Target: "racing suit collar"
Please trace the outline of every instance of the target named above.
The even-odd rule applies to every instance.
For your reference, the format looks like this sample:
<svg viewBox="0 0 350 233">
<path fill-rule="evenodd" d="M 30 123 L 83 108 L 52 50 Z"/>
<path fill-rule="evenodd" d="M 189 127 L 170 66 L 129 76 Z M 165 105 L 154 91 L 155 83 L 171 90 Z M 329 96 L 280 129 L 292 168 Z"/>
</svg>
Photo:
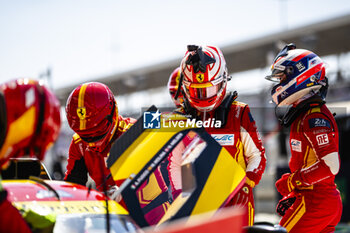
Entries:
<svg viewBox="0 0 350 233">
<path fill-rule="evenodd" d="M 283 127 L 289 127 L 296 118 L 302 113 L 307 111 L 312 108 L 321 106 L 326 103 L 319 95 L 315 95 L 303 101 L 302 102 L 295 106 L 291 106 L 286 112 L 283 116 L 277 114 L 278 108 L 278 106 L 276 106 L 275 111 L 276 116 Z"/>
</svg>

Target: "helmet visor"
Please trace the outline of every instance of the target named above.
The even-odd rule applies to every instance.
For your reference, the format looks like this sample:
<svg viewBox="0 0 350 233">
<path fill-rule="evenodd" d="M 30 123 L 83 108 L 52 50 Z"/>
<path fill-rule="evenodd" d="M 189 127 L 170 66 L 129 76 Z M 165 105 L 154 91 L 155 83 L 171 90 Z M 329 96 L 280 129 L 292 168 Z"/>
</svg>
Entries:
<svg viewBox="0 0 350 233">
<path fill-rule="evenodd" d="M 86 132 L 80 132 L 78 133 L 81 139 L 88 143 L 95 142 L 96 142 L 104 138 L 106 135 L 111 125 L 111 123 L 106 119 L 97 126 L 91 129 Z"/>
<path fill-rule="evenodd" d="M 87 136 L 79 135 L 83 141 L 89 145 L 90 150 L 94 151 L 98 151 L 100 152 L 104 150 L 112 138 L 117 127 L 117 125 L 110 122 L 108 122 L 106 129 L 106 130 L 103 134 L 97 133 L 90 136 Z"/>
<path fill-rule="evenodd" d="M 283 70 L 281 69 L 273 69 L 272 72 L 272 74 L 265 77 L 265 79 L 269 80 L 270 81 L 276 82 L 281 84 L 286 82 L 287 80 L 287 76 L 284 68 Z"/>
<path fill-rule="evenodd" d="M 217 83 L 219 84 L 214 85 L 210 82 L 206 83 L 200 84 L 194 84 L 186 85 L 185 83 L 185 90 L 186 92 L 191 98 L 198 99 L 202 100 L 210 98 L 218 94 L 218 93 L 221 89 L 223 86 L 223 82 Z"/>
<path fill-rule="evenodd" d="M 224 80 L 225 80 L 222 75 L 221 77 L 215 80 L 210 82 L 200 83 L 192 83 L 186 80 L 183 80 L 184 85 L 186 94 L 190 97 L 196 99 L 203 100 L 208 99 L 212 97 L 217 95 L 221 90 L 223 88 Z"/>
</svg>

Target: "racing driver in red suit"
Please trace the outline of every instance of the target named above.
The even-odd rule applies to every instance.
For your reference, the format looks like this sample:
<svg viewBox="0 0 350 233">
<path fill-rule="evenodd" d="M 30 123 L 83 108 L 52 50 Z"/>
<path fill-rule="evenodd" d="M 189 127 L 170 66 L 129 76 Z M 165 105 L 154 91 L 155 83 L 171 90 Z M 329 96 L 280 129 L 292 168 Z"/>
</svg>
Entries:
<svg viewBox="0 0 350 233">
<path fill-rule="evenodd" d="M 91 82 L 82 84 L 72 91 L 67 101 L 66 112 L 69 125 L 76 133 L 73 137 L 69 150 L 69 155 L 65 180 L 83 185 L 87 183 L 87 172 L 95 182 L 97 189 L 103 191 L 107 190 L 108 196 L 117 201 L 121 200 L 120 196 L 113 195 L 124 180 L 114 182 L 106 165 L 106 160 L 109 154 L 112 143 L 134 124 L 135 120 L 131 118 L 125 118 L 118 114 L 118 109 L 116 101 L 112 92 L 106 85 L 96 82 Z M 162 193 L 167 192 L 167 188 L 162 178 L 160 171 L 156 170 L 153 179 L 146 181 L 138 191 L 137 195 L 141 202 L 145 212 L 145 217 L 150 224 L 156 224 L 163 215 L 169 204 L 167 199 L 161 201 L 156 205 L 151 201 Z M 152 208 L 146 206 L 151 203 L 154 204 Z"/>
<path fill-rule="evenodd" d="M 340 221 L 342 210 L 342 204 L 339 192 L 336 187 L 334 179 L 339 170 L 340 162 L 338 151 L 338 132 L 337 125 L 332 114 L 325 105 L 325 98 L 328 86 L 328 82 L 325 73 L 325 64 L 317 55 L 310 51 L 296 48 L 295 44 L 289 44 L 284 47 L 276 57 L 272 66 L 272 74 L 265 78 L 279 83 L 272 88 L 271 94 L 277 110 L 281 106 L 291 106 L 280 120 L 282 125 L 290 128 L 290 138 L 291 158 L 289 163 L 290 173 L 283 174 L 276 184 L 277 191 L 284 197 L 277 206 L 277 211 L 282 217 L 280 224 L 290 232 L 334 232 L 336 224 Z"/>
<path fill-rule="evenodd" d="M 60 118 L 60 107 L 59 102 L 52 92 L 36 80 L 26 79 L 18 79 L 0 85 L 0 165 L 1 169 L 6 168 L 10 158 L 14 158 L 26 155 L 35 156 L 42 161 L 46 151 L 53 143 L 58 136 L 61 123 Z M 32 232 L 18 211 L 7 199 L 7 192 L 1 187 L 1 175 L 0 177 L 0 232 L 13 233 L 19 232 L 23 233 Z"/>
<path fill-rule="evenodd" d="M 66 114 L 69 125 L 75 133 L 71 142 L 69 150 L 67 169 L 64 180 L 82 185 L 86 185 L 88 173 L 95 182 L 97 188 L 101 191 L 105 188 L 108 190 L 113 187 L 115 183 L 110 175 L 110 172 L 106 165 L 106 160 L 110 150 L 111 144 L 133 124 L 135 120 L 131 118 L 125 118 L 118 114 L 118 109 L 116 101 L 112 92 L 106 85 L 98 82 L 88 82 L 80 85 L 72 91 L 67 101 L 66 108 Z"/>
<path fill-rule="evenodd" d="M 219 48 L 212 46 L 206 46 L 202 47 L 194 45 L 190 45 L 181 63 L 181 72 L 182 78 L 180 81 L 184 99 L 183 106 L 179 111 L 185 114 L 202 121 L 211 120 L 214 127 L 207 127 L 206 130 L 220 144 L 227 149 L 232 156 L 241 166 L 246 172 L 246 181 L 243 187 L 233 198 L 231 196 L 227 201 L 226 206 L 239 205 L 244 206 L 247 210 L 248 215 L 247 222 L 248 225 L 253 225 L 254 221 L 254 202 L 252 189 L 259 183 L 266 166 L 265 150 L 262 143 L 248 105 L 234 100 L 237 96 L 236 92 L 226 94 L 226 88 L 229 77 L 224 57 Z M 172 167 L 172 160 L 176 161 L 178 159 L 170 157 L 169 167 Z M 172 184 L 179 183 L 170 176 L 170 180 Z M 213 124 L 219 121 L 221 126 Z"/>
</svg>

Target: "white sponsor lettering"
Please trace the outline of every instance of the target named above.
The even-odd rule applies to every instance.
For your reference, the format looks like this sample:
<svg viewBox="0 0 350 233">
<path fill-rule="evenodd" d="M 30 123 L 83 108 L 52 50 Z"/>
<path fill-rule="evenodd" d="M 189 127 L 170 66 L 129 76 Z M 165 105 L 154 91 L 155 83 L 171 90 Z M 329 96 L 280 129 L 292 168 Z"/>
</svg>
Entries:
<svg viewBox="0 0 350 233">
<path fill-rule="evenodd" d="M 327 134 L 320 134 L 322 135 L 317 135 L 316 137 L 318 145 L 324 145 L 329 143 L 328 136 Z"/>
</svg>

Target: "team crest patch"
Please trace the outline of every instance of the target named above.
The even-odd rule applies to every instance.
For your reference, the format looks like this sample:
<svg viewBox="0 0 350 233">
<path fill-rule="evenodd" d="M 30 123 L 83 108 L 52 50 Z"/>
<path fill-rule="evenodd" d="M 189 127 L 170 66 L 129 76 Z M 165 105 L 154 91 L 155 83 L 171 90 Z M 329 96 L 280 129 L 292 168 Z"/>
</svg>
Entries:
<svg viewBox="0 0 350 233">
<path fill-rule="evenodd" d="M 291 139 L 291 149 L 294 151 L 299 152 L 303 151 L 301 149 L 301 141 L 295 139 Z"/>
<path fill-rule="evenodd" d="M 204 74 L 200 73 L 198 74 L 196 74 L 196 80 L 200 83 L 202 83 L 204 80 Z"/>
<path fill-rule="evenodd" d="M 78 108 L 77 109 L 77 113 L 78 117 L 82 120 L 84 120 L 86 116 L 86 108 L 84 107 L 80 107 Z"/>
</svg>

